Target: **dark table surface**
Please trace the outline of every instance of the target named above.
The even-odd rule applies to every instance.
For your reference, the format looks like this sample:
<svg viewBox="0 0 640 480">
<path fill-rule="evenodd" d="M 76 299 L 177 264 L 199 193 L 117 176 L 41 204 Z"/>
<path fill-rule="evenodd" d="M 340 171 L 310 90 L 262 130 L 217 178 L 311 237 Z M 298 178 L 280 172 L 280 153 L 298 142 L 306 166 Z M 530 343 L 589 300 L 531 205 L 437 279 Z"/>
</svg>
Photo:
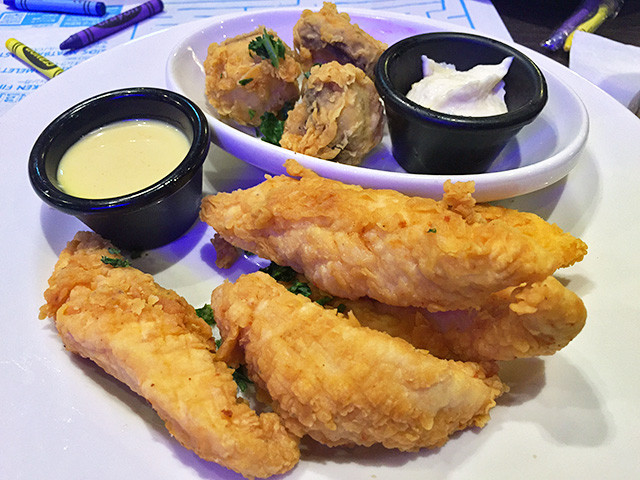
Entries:
<svg viewBox="0 0 640 480">
<path fill-rule="evenodd" d="M 491 0 L 494 6 L 501 16 L 510 34 L 515 42 L 547 55 L 565 65 L 569 63 L 569 53 L 564 51 L 552 52 L 540 46 L 573 12 L 581 4 L 581 0 Z M 640 46 L 640 0 L 626 0 L 617 17 L 608 20 L 597 29 L 596 34 L 624 43 Z"/>
</svg>

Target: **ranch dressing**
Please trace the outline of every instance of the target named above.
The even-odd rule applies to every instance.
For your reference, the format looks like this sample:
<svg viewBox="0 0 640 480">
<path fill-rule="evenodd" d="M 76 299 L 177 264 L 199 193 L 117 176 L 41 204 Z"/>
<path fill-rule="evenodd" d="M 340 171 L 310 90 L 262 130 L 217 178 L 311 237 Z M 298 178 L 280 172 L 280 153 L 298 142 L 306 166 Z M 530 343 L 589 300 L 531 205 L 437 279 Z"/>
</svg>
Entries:
<svg viewBox="0 0 640 480">
<path fill-rule="evenodd" d="M 406 97 L 427 108 L 443 113 L 464 116 L 471 116 L 475 117 L 496 115 L 508 112 L 504 99 L 505 92 L 503 78 L 507 73 L 514 57 L 507 57 L 498 65 L 478 65 L 467 71 L 458 71 L 454 65 L 436 62 L 423 55 L 422 57 L 424 78 L 413 84 Z"/>
<path fill-rule="evenodd" d="M 142 119 L 117 122 L 104 126 L 85 135 L 67 150 L 60 161 L 57 173 L 57 178 L 60 188 L 66 193 L 75 197 L 91 199 L 110 198 L 132 193 L 143 189 L 162 179 L 174 170 L 183 160 L 190 148 L 190 143 L 186 136 L 174 126 L 159 120 Z"/>
</svg>

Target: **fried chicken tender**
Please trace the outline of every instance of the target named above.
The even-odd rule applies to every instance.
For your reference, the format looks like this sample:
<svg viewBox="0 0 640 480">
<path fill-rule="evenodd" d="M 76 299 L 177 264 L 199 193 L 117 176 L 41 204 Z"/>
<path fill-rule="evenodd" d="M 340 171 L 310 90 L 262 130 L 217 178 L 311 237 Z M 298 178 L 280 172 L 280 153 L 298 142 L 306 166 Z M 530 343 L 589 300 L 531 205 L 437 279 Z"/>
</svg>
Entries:
<svg viewBox="0 0 640 480">
<path fill-rule="evenodd" d="M 508 288 L 493 294 L 478 309 L 456 310 L 445 312 L 430 312 L 422 308 L 390 306 L 367 298 L 353 300 L 330 296 L 299 273 L 293 279 L 282 275 L 277 276 L 277 281 L 289 289 L 301 284 L 309 288 L 309 298 L 329 308 L 339 308 L 352 312 L 362 326 L 387 333 L 392 336 L 402 338 L 417 348 L 427 350 L 436 357 L 455 360 L 480 362 L 492 371 L 492 362 L 554 354 L 576 337 L 585 325 L 587 313 L 583 302 L 578 296 L 553 277 L 549 277 L 542 282 Z"/>
<path fill-rule="evenodd" d="M 219 354 L 234 359 L 244 356 L 250 377 L 258 387 L 267 392 L 274 408 L 289 430 L 300 436 L 307 435 L 328 446 L 381 444 L 386 447 L 407 451 L 444 445 L 452 433 L 470 426 L 484 426 L 489 419 L 489 411 L 495 404 L 495 400 L 506 388 L 497 377 L 488 377 L 478 364 L 439 360 L 425 351 L 417 350 L 404 340 L 360 326 L 355 318 L 342 316 L 334 310 L 327 310 L 304 296 L 292 293 L 265 273 L 259 272 L 242 276 L 234 284 L 226 282 L 213 291 L 211 304 L 224 341 Z"/>
<path fill-rule="evenodd" d="M 336 61 L 342 64 L 352 64 L 361 69 L 371 78 L 373 77 L 373 70 L 380 56 L 388 46 L 377 40 L 363 30 L 356 24 L 352 24 L 350 17 L 346 12 L 339 13 L 334 3 L 324 2 L 323 6 L 318 13 L 305 9 L 293 29 L 294 41 L 294 47 L 300 62 L 307 71 L 316 63 L 325 63 Z"/>
<path fill-rule="evenodd" d="M 585 325 L 586 311 L 582 300 L 553 277 L 548 277 L 543 282 L 508 288 L 494 294 L 477 310 L 473 309 L 431 313 L 426 310 L 413 307 L 398 307 L 390 306 L 368 299 L 351 300 L 333 299 L 332 304 L 343 303 L 358 319 L 361 325 L 405 339 L 417 348 L 428 350 L 436 357 L 467 361 L 486 362 L 555 354 L 575 338 Z"/>
<path fill-rule="evenodd" d="M 291 49 L 284 43 L 285 51 L 284 59 L 279 58 L 279 65 L 275 68 L 270 59 L 263 58 L 249 50 L 249 42 L 266 34 L 272 35 L 275 41 L 279 40 L 276 33 L 261 26 L 251 32 L 228 39 L 221 43 L 212 43 L 208 48 L 208 55 L 204 62 L 205 76 L 205 92 L 209 101 L 221 116 L 230 118 L 243 125 L 259 126 L 261 122 L 260 117 L 266 112 L 278 113 L 285 105 L 295 103 L 299 97 L 298 77 L 302 74 L 300 66 L 293 56 Z"/>
<path fill-rule="evenodd" d="M 65 346 L 69 351 L 90 359 L 149 401 L 173 436 L 182 444 L 204 459 L 216 462 L 247 477 L 266 477 L 290 470 L 299 460 L 298 439 L 286 431 L 275 413 L 266 413 L 259 416 L 245 403 L 236 398 L 237 389 L 230 367 L 214 358 L 215 346 L 210 326 L 197 316 L 195 310 L 179 294 L 156 285 L 152 277 L 132 267 L 116 268 L 103 263 L 100 258 L 117 256 L 107 250 L 111 245 L 95 234 L 80 231 L 61 254 L 45 294 L 46 303 L 41 309 L 41 318 L 52 316 Z"/>
<path fill-rule="evenodd" d="M 373 82 L 358 68 L 350 64 L 342 65 L 337 62 L 331 62 L 323 65 L 317 65 L 311 68 L 310 75 L 303 83 L 302 98 L 289 113 L 284 125 L 284 130 L 280 143 L 283 148 L 324 159 L 329 159 L 342 163 L 353 165 L 359 165 L 366 154 L 378 145 L 382 139 L 384 124 L 384 115 L 382 103 Z"/>
<path fill-rule="evenodd" d="M 586 252 L 586 244 L 532 214 L 521 213 L 525 229 L 515 220 L 517 213 L 505 214 L 509 222 L 499 217 L 489 221 L 470 213 L 464 216 L 454 210 L 468 200 L 465 194 L 456 208 L 450 194 L 445 201 L 406 196 L 395 191 L 367 189 L 323 178 L 289 160 L 286 165 L 290 174 L 302 177 L 295 179 L 284 175 L 273 177 L 250 189 L 208 196 L 203 199 L 200 217 L 211 226 L 229 243 L 302 273 L 318 287 L 332 295 L 351 299 L 368 297 L 390 305 L 420 307 L 435 311 L 477 308 L 493 293 L 511 286 L 542 281 L 557 269 L 581 260 Z M 448 182 L 444 191 L 456 191 Z"/>
</svg>

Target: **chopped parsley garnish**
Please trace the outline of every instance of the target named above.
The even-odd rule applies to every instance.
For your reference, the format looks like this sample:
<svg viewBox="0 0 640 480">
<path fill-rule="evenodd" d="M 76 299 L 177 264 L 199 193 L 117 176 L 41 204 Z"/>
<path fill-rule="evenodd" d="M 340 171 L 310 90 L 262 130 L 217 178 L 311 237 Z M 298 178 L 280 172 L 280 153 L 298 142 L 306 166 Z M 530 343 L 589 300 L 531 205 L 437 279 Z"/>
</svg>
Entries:
<svg viewBox="0 0 640 480">
<path fill-rule="evenodd" d="M 249 378 L 245 366 L 241 365 L 241 366 L 234 370 L 233 375 L 232 373 L 233 378 L 237 385 L 239 390 L 243 392 L 247 389 L 249 385 L 253 383 Z"/>
<path fill-rule="evenodd" d="M 346 305 L 341 303 L 337 307 L 337 311 L 340 313 L 344 313 L 347 309 Z"/>
<path fill-rule="evenodd" d="M 295 294 L 299 294 L 304 296 L 306 297 L 310 297 L 312 292 L 311 293 L 311 289 L 308 284 L 303 282 L 297 281 L 295 281 L 291 287 L 290 286 L 289 291 Z"/>
<path fill-rule="evenodd" d="M 278 146 L 280 145 L 280 140 L 284 131 L 284 120 L 279 120 L 276 115 L 271 112 L 266 112 L 260 117 L 261 123 L 258 129 L 258 133 L 262 135 L 262 140 Z"/>
<path fill-rule="evenodd" d="M 281 39 L 274 39 L 274 35 L 268 34 L 265 28 L 263 35 L 251 41 L 248 46 L 249 50 L 254 52 L 259 56 L 265 59 L 270 60 L 273 67 L 278 68 L 279 64 L 279 59 L 285 59 L 285 46 Z"/>
<path fill-rule="evenodd" d="M 436 228 L 431 228 L 426 232 L 429 233 L 435 233 L 437 232 Z"/>
<path fill-rule="evenodd" d="M 333 300 L 333 297 L 329 296 L 324 296 L 316 300 L 316 304 L 317 303 L 322 306 L 326 306 L 325 305 Z"/>
<path fill-rule="evenodd" d="M 309 78 L 311 74 L 310 70 L 305 72 L 304 71 L 304 76 L 307 80 Z M 319 63 L 314 63 L 312 67 L 315 66 L 322 65 Z"/>
<path fill-rule="evenodd" d="M 253 109 L 249 109 L 248 111 L 250 119 L 253 119 L 256 113 L 257 112 Z"/>
<path fill-rule="evenodd" d="M 289 111 L 295 106 L 291 103 L 286 103 L 277 115 L 271 112 L 265 112 L 260 118 L 261 122 L 260 126 L 256 129 L 256 134 L 261 137 L 262 140 L 275 145 L 279 146 L 282 135 L 283 135 L 285 122 L 288 116 Z"/>
<path fill-rule="evenodd" d="M 268 266 L 259 270 L 268 274 L 272 277 L 277 281 L 289 282 L 295 280 L 297 273 L 291 267 L 285 266 L 281 266 L 275 263 L 276 262 L 271 262 Z"/>
<path fill-rule="evenodd" d="M 130 266 L 130 262 L 123 258 L 115 258 L 106 256 L 102 256 L 101 259 L 102 263 L 118 268 L 119 267 L 126 267 Z M 121 253 L 119 249 L 112 247 L 108 248 L 108 252 L 113 255 L 120 255 Z"/>
<path fill-rule="evenodd" d="M 246 78 L 238 81 L 238 83 L 242 86 L 244 86 L 253 81 L 253 78 Z"/>
<path fill-rule="evenodd" d="M 195 309 L 197 315 L 201 318 L 208 324 L 212 326 L 216 325 L 213 310 L 210 304 L 206 304 L 199 308 Z"/>
</svg>

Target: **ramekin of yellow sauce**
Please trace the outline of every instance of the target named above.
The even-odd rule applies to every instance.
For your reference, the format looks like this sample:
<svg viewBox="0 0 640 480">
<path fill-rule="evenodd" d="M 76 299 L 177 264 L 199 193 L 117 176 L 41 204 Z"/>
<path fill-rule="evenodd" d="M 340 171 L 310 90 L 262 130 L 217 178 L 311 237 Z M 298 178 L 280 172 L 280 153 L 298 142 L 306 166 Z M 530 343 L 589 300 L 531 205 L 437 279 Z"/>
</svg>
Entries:
<svg viewBox="0 0 640 480">
<path fill-rule="evenodd" d="M 107 92 L 88 99 L 66 110 L 44 130 L 34 144 L 29 158 L 29 174 L 32 187 L 46 203 L 66 213 L 74 215 L 93 230 L 123 249 L 144 250 L 167 244 L 182 236 L 197 220 L 202 192 L 202 166 L 208 154 L 210 142 L 208 125 L 205 115 L 195 103 L 180 94 L 162 89 L 139 87 Z"/>
</svg>

